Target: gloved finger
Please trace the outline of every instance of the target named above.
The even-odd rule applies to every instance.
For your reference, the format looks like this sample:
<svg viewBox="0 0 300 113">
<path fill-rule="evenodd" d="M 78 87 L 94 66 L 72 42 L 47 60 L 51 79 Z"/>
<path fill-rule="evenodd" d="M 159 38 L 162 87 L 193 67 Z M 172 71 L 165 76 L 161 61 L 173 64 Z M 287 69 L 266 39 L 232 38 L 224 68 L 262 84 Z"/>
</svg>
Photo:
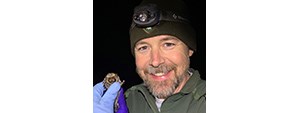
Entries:
<svg viewBox="0 0 300 113">
<path fill-rule="evenodd" d="M 119 89 L 120 91 L 120 87 L 121 87 L 119 82 L 116 82 L 111 85 L 110 86 L 102 97 L 100 101 L 100 105 L 102 106 L 109 107 L 113 108 L 114 104 L 114 102 L 118 93 Z"/>
<path fill-rule="evenodd" d="M 100 101 L 102 96 L 105 89 L 104 84 L 103 86 L 103 82 L 99 82 L 101 83 L 97 83 L 93 88 L 93 101 L 97 103 L 99 103 L 99 101 Z"/>
<path fill-rule="evenodd" d="M 119 108 L 117 112 L 118 113 L 128 113 L 128 110 L 125 99 L 123 87 L 122 89 L 121 87 L 119 97 L 118 98 Z"/>
</svg>

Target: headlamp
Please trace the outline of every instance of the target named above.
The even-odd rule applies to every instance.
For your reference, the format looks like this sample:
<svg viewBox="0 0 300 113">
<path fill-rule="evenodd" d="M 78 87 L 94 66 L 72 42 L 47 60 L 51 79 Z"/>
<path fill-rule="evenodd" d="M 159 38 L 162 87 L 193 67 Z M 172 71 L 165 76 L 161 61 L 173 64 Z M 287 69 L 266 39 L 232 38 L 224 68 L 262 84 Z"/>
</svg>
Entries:
<svg viewBox="0 0 300 113">
<path fill-rule="evenodd" d="M 133 19 L 133 21 L 137 26 L 142 27 L 147 27 L 156 25 L 159 21 L 160 15 L 160 13 L 156 6 L 157 5 L 151 4 L 149 4 L 144 6 L 138 7 L 136 8 L 134 12 Z"/>
<path fill-rule="evenodd" d="M 160 21 L 164 20 L 167 21 L 184 22 L 188 22 L 188 20 L 171 12 L 170 12 L 159 10 L 155 4 L 149 4 L 145 5 L 138 7 L 135 8 L 133 16 L 133 23 L 134 24 L 132 27 L 136 26 L 139 27 L 151 27 L 157 25 Z"/>
</svg>

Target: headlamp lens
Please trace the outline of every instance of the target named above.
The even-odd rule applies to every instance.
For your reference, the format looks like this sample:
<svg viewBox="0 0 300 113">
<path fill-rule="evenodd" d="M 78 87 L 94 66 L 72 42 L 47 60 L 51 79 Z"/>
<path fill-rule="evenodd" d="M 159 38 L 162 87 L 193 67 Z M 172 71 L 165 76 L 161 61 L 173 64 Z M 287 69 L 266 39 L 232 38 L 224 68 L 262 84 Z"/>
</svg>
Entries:
<svg viewBox="0 0 300 113">
<path fill-rule="evenodd" d="M 140 6 L 142 7 L 137 7 L 134 12 L 133 19 L 133 21 L 137 26 L 142 27 L 148 27 L 156 25 L 159 21 L 160 14 L 158 10 L 154 4 L 148 4 L 150 5 Z"/>
<path fill-rule="evenodd" d="M 144 22 L 149 21 L 149 18 L 151 18 L 151 14 L 150 16 L 149 13 L 146 12 L 144 13 L 139 14 L 135 17 L 134 18 L 135 20 L 140 22 Z"/>
</svg>

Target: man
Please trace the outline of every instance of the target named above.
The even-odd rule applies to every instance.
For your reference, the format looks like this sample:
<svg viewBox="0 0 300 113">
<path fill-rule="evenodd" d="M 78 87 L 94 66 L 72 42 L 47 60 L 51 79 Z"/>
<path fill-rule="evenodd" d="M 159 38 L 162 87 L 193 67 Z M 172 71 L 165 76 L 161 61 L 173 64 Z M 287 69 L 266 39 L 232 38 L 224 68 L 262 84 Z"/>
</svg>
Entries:
<svg viewBox="0 0 300 113">
<path fill-rule="evenodd" d="M 195 32 L 190 24 L 187 9 L 183 2 L 179 0 L 145 0 L 136 7 L 134 11 L 132 24 L 130 30 L 131 51 L 135 58 L 136 68 L 137 72 L 144 82 L 144 83 L 132 87 L 125 92 L 126 104 L 124 101 L 122 92 L 119 99 L 122 110 L 118 110 L 118 112 L 141 113 L 206 113 L 206 82 L 200 78 L 199 72 L 189 67 L 190 65 L 190 58 L 196 50 L 197 48 Z M 112 88 L 110 87 L 103 97 L 101 96 L 103 91 L 99 91 L 99 87 L 104 87 L 100 82 L 94 88 L 94 113 L 113 113 L 113 100 L 117 97 L 117 93 L 121 88 L 119 83 L 114 83 Z M 99 101 L 103 101 L 101 106 L 95 102 L 95 101 Z M 102 104 L 106 102 L 107 105 Z M 97 106 L 99 109 L 95 109 Z"/>
</svg>

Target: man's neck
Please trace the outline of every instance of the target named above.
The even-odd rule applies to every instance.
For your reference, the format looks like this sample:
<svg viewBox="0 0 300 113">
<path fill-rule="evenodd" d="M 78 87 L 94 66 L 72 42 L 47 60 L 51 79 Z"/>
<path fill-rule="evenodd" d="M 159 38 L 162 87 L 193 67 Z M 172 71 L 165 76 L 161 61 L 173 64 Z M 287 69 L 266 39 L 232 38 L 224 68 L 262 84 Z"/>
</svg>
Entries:
<svg viewBox="0 0 300 113">
<path fill-rule="evenodd" d="M 181 91 L 181 90 L 184 86 L 190 77 L 191 76 L 187 73 L 185 77 L 184 76 L 183 80 L 175 90 L 173 93 L 174 94 L 175 94 Z"/>
</svg>

